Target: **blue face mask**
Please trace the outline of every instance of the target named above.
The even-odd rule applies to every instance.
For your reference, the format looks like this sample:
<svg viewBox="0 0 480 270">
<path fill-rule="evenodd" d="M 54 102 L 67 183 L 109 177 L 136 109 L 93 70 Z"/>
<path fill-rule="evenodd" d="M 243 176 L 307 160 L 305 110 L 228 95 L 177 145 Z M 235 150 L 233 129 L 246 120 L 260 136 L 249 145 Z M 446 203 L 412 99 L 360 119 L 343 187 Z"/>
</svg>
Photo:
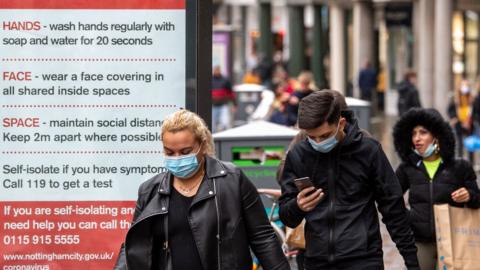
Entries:
<svg viewBox="0 0 480 270">
<path fill-rule="evenodd" d="M 196 156 L 199 152 L 201 148 L 196 153 L 192 153 L 192 154 L 175 157 L 176 156 L 164 156 L 164 160 L 165 166 L 173 175 L 179 178 L 186 179 L 191 177 L 197 172 L 200 167 Z"/>
<path fill-rule="evenodd" d="M 334 135 L 326 139 L 319 143 L 307 136 L 309 142 L 313 149 L 319 152 L 323 153 L 327 153 L 329 152 L 337 145 L 338 141 L 336 138 L 339 129 L 339 125 L 338 124 L 337 129 Z"/>
<path fill-rule="evenodd" d="M 415 148 L 414 151 L 417 155 L 418 155 L 424 158 L 428 158 L 429 157 L 433 154 L 435 150 L 435 146 L 434 143 L 431 143 L 427 148 L 423 154 L 423 155 L 419 153 Z"/>
</svg>

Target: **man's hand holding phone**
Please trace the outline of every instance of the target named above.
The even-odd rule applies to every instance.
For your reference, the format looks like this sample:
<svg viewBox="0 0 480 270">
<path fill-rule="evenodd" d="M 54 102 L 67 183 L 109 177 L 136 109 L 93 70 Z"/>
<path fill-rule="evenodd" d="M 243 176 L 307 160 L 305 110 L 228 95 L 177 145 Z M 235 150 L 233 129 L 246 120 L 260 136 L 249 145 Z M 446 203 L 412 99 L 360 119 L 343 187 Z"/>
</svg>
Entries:
<svg viewBox="0 0 480 270">
<path fill-rule="evenodd" d="M 308 212 L 314 209 L 319 203 L 323 199 L 324 195 L 322 189 L 316 189 L 311 181 L 308 177 L 294 179 L 294 184 L 298 187 L 300 191 L 297 196 L 297 203 L 300 209 L 305 212 Z"/>
</svg>

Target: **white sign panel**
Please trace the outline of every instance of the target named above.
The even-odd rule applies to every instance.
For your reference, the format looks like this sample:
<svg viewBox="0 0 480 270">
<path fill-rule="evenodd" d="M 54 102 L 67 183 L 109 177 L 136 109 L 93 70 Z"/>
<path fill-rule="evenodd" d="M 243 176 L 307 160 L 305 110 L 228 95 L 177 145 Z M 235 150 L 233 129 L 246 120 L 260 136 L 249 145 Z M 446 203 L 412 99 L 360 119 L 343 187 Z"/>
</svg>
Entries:
<svg viewBox="0 0 480 270">
<path fill-rule="evenodd" d="M 30 266 L 34 269 L 81 269 L 111 269 L 119 247 L 128 228 L 139 183 L 164 170 L 162 163 L 160 128 L 165 116 L 185 106 L 186 29 L 185 0 L 149 1 L 83 1 L 79 4 L 72 1 L 3 1 L 0 5 L 0 71 L 1 75 L 0 98 L 1 139 L 0 148 L 0 215 L 1 231 L 0 248 L 3 252 L 0 263 L 6 269 Z"/>
</svg>

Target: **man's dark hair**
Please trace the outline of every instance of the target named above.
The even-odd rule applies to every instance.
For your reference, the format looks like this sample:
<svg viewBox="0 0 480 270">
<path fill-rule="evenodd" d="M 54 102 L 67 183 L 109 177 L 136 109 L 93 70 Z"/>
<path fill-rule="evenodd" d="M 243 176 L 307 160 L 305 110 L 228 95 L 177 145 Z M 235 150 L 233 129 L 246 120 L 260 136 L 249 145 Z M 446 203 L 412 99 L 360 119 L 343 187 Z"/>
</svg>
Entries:
<svg viewBox="0 0 480 270">
<path fill-rule="evenodd" d="M 340 118 L 342 109 L 346 109 L 346 104 L 344 96 L 337 91 L 325 89 L 313 93 L 302 99 L 299 105 L 298 116 L 298 126 L 302 129 L 313 129 L 319 127 L 325 122 L 329 124 L 337 123 Z"/>
</svg>

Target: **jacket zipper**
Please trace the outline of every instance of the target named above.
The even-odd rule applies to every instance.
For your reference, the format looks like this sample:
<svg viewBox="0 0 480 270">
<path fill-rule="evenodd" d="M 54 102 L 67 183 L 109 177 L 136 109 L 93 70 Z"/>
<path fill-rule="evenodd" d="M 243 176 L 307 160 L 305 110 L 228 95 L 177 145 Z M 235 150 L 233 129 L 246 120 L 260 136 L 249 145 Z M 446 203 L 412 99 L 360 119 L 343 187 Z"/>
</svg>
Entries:
<svg viewBox="0 0 480 270">
<path fill-rule="evenodd" d="M 434 200 L 433 198 L 434 188 L 433 186 L 434 180 L 438 174 L 441 168 L 442 164 L 440 164 L 437 170 L 432 178 L 431 178 L 426 170 L 423 172 L 428 179 L 430 180 L 429 183 L 430 206 L 430 222 L 429 227 L 430 235 L 433 239 L 435 234 L 434 216 L 434 212 L 433 208 Z"/>
<path fill-rule="evenodd" d="M 441 169 L 442 164 L 440 164 L 438 168 L 430 182 L 430 206 L 431 204 L 430 211 L 430 224 L 429 228 L 431 233 L 430 234 L 433 239 L 435 239 L 435 235 L 434 214 L 433 206 L 434 202 L 434 186 L 433 184 L 436 177 Z"/>
<path fill-rule="evenodd" d="M 435 230 L 434 223 L 434 219 L 433 202 L 434 204 L 433 195 L 433 191 L 434 193 L 433 187 L 433 183 L 436 176 L 439 172 L 441 168 L 442 164 L 440 164 L 438 168 L 433 177 L 434 178 L 431 178 L 426 170 L 421 170 L 423 169 L 419 168 L 423 173 L 426 178 L 429 179 L 429 199 L 430 205 L 429 209 L 430 219 L 429 229 L 431 238 L 434 238 Z"/>
<path fill-rule="evenodd" d="M 432 229 L 434 222 L 433 205 L 433 179 L 432 179 L 429 184 L 430 190 L 430 224 L 429 228 L 430 230 L 430 234 L 433 238 L 434 234 L 434 231 Z"/>
<path fill-rule="evenodd" d="M 217 270 L 221 270 L 221 266 L 220 247 L 221 243 L 220 234 L 220 221 L 219 210 L 218 197 L 219 196 L 215 195 L 215 202 L 217 221 L 217 236 L 216 234 L 217 240 L 217 261 L 218 267 L 217 265 Z M 213 185 L 215 194 L 217 194 L 215 177 L 214 179 L 213 177 Z"/>
<path fill-rule="evenodd" d="M 332 158 L 330 153 L 328 156 L 328 173 L 328 187 L 330 194 L 330 198 L 328 214 L 329 218 L 329 229 L 328 252 L 328 259 L 329 263 L 333 263 L 335 260 L 335 247 L 334 238 L 335 218 L 334 203 L 336 199 L 336 195 L 335 188 L 333 181 L 333 176 Z"/>
</svg>

